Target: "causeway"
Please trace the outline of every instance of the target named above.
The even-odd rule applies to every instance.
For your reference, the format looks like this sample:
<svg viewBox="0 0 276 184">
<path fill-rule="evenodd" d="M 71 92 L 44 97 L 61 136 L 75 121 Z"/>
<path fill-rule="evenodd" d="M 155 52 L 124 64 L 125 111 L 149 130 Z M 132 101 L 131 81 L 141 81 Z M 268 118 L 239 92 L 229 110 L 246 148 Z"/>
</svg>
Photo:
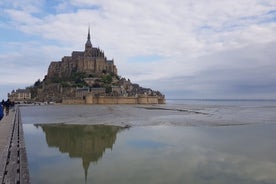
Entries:
<svg viewBox="0 0 276 184">
<path fill-rule="evenodd" d="M 27 159 L 26 148 L 25 148 L 23 128 L 21 118 L 19 106 L 15 106 L 17 107 L 12 108 L 7 116 L 5 115 L 0 122 L 0 184 L 29 184 L 30 182 L 28 164 Z"/>
</svg>

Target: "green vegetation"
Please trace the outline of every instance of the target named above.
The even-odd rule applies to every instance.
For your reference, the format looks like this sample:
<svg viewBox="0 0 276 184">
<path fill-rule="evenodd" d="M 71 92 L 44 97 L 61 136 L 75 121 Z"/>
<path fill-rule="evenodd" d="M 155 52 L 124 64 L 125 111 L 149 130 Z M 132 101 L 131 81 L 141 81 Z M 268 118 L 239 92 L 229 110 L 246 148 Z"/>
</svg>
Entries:
<svg viewBox="0 0 276 184">
<path fill-rule="evenodd" d="M 57 98 L 60 98 L 61 96 L 74 95 L 70 93 L 70 88 L 74 88 L 78 87 L 80 88 L 85 87 L 93 87 L 97 88 L 101 87 L 106 89 L 106 93 L 108 94 L 112 93 L 112 85 L 117 85 L 119 80 L 121 77 L 113 73 L 103 72 L 100 74 L 92 73 L 78 72 L 74 71 L 70 76 L 66 77 L 61 77 L 57 76 L 49 78 L 46 75 L 44 79 L 42 82 L 39 78 L 32 86 L 29 87 L 33 99 L 41 98 L 42 97 L 37 94 L 42 94 L 48 98 L 53 95 Z M 85 78 L 93 78 L 94 83 L 90 86 L 89 85 L 85 80 Z"/>
<path fill-rule="evenodd" d="M 61 83 L 63 81 L 62 78 L 57 77 L 53 77 L 52 79 L 51 77 L 51 82 L 54 83 Z"/>
<path fill-rule="evenodd" d="M 80 82 L 81 81 L 85 78 L 89 76 L 85 73 L 83 72 L 74 72 L 74 74 L 73 72 L 69 78 L 70 81 L 76 81 Z"/>
<path fill-rule="evenodd" d="M 71 87 L 70 83 L 68 82 L 62 81 L 61 84 L 62 87 Z"/>
<path fill-rule="evenodd" d="M 102 77 L 102 79 L 103 83 L 106 84 L 111 84 L 113 80 L 112 76 L 109 74 L 105 75 Z"/>
<path fill-rule="evenodd" d="M 42 86 L 43 82 L 39 79 L 31 86 L 25 88 L 29 90 L 30 90 L 31 95 L 32 97 L 36 97 L 38 92 L 38 89 L 41 88 L 42 88 Z"/>
<path fill-rule="evenodd" d="M 74 72 L 68 77 L 53 77 L 45 81 L 47 84 L 52 83 L 56 83 L 61 84 L 62 87 L 88 87 L 88 84 L 86 83 L 84 79 L 87 78 L 100 78 L 95 80 L 95 85 L 94 83 L 93 87 L 102 87 L 106 88 L 107 93 L 109 93 L 113 90 L 111 90 L 111 86 L 114 82 L 114 80 L 119 80 L 120 78 L 120 76 L 116 75 L 113 73 L 92 74 L 90 74 L 83 72 Z M 35 83 L 35 86 L 37 86 L 41 85 L 42 82 L 40 80 Z"/>
<path fill-rule="evenodd" d="M 40 87 L 42 83 L 39 78 L 34 84 L 34 87 Z"/>
<path fill-rule="evenodd" d="M 86 73 L 82 72 L 74 72 L 70 75 L 72 76 L 66 77 L 52 77 L 50 80 L 51 83 L 58 83 L 62 85 L 62 87 L 80 87 L 87 86 L 87 84 L 84 80 L 84 78 L 88 77 L 88 75 Z"/>
</svg>

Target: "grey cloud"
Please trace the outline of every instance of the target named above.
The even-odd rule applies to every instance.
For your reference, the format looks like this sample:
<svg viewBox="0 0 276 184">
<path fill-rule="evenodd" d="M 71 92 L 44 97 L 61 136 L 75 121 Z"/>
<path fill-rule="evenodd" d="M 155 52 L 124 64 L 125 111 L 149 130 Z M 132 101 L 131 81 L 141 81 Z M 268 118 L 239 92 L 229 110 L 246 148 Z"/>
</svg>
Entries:
<svg viewBox="0 0 276 184">
<path fill-rule="evenodd" d="M 33 66 L 32 70 L 39 71 L 43 77 L 51 60 L 58 60 L 65 55 L 70 55 L 72 50 L 82 50 L 87 31 L 87 25 L 91 23 L 93 45 L 104 50 L 108 58 L 115 57 L 115 63 L 118 67 L 119 73 L 135 82 L 173 94 L 192 97 L 228 97 L 241 95 L 245 97 L 248 92 L 253 96 L 275 97 L 275 85 L 276 77 L 273 71 L 275 67 L 276 24 L 273 20 L 276 4 L 274 0 L 267 0 L 260 2 L 256 0 L 246 0 L 238 3 L 233 1 L 227 0 L 218 1 L 214 0 L 208 1 L 202 0 L 196 1 L 174 1 L 162 0 L 157 3 L 153 1 L 119 1 L 97 0 L 93 1 L 83 0 L 73 0 L 66 3 L 62 2 L 55 7 L 63 10 L 55 14 L 47 12 L 39 17 L 31 11 L 16 7 L 13 5 L 2 8 L 9 18 L 9 22 L 6 26 L 15 25 L 21 32 L 62 43 L 59 47 L 54 44 L 38 45 L 28 42 L 20 43 L 22 48 L 17 51 L 16 55 L 12 53 L 0 53 L 0 58 L 6 58 L 4 63 L 8 77 L 12 75 L 12 65 Z M 151 63 L 130 63 L 129 58 L 141 55 L 157 55 L 161 56 L 162 60 Z M 27 77 L 31 83 L 36 80 L 39 74 L 32 75 L 22 70 L 21 74 Z M 41 8 L 41 3 L 31 5 L 31 1 L 26 1 L 26 5 L 35 6 L 37 11 Z M 66 10 L 66 6 L 76 11 Z M 19 79 L 23 84 L 26 80 Z"/>
<path fill-rule="evenodd" d="M 203 62 L 208 63 L 205 67 L 188 76 L 185 74 L 151 82 L 150 80 L 143 82 L 149 86 L 154 86 L 162 91 L 167 91 L 168 94 L 176 94 L 180 97 L 185 98 L 218 98 L 216 97 L 225 98 L 276 98 L 276 75 L 274 71 L 276 67 L 276 64 L 273 58 L 276 58 L 276 54 L 274 51 L 276 48 L 276 43 L 268 43 L 270 44 L 259 45 L 230 51 L 226 51 L 222 53 L 219 53 L 208 56 L 197 58 Z"/>
</svg>

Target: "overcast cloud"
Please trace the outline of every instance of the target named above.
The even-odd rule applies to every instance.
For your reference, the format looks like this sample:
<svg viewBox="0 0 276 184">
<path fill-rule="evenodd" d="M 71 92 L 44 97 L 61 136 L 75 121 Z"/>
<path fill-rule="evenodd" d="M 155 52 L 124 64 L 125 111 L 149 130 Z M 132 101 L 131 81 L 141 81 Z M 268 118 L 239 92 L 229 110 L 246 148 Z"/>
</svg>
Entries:
<svg viewBox="0 0 276 184">
<path fill-rule="evenodd" d="M 0 27 L 0 60 L 1 64 L 0 73 L 0 97 L 5 98 L 7 93 L 12 89 L 32 85 L 38 78 L 43 79 L 52 60 L 59 60 L 66 55 L 70 55 L 73 50 L 84 50 L 88 27 L 90 23 L 93 46 L 101 48 L 109 59 L 114 58 L 120 75 L 130 79 L 134 82 L 164 92 L 168 98 L 276 98 L 276 60 L 276 0 L 196 0 L 163 0 L 155 1 L 133 0 L 126 1 L 122 0 L 111 1 L 105 0 L 61 0 L 57 1 L 35 0 L 1 0 L 0 5 L 0 14 L 1 18 Z"/>
</svg>

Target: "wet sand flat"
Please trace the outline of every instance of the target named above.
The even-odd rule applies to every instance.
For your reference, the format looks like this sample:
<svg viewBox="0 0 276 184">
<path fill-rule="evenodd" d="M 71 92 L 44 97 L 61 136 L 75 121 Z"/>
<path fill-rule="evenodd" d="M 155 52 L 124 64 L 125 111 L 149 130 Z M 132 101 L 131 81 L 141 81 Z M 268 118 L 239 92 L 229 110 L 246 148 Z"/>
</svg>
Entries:
<svg viewBox="0 0 276 184">
<path fill-rule="evenodd" d="M 143 126 L 166 125 L 189 126 L 219 126 L 251 124 L 276 123 L 276 106 L 235 106 L 213 105 L 182 105 L 166 104 L 164 105 L 57 105 L 31 106 L 21 107 L 22 117 L 24 123 L 27 124 L 56 123 L 75 124 L 98 124 L 124 126 Z"/>
</svg>

